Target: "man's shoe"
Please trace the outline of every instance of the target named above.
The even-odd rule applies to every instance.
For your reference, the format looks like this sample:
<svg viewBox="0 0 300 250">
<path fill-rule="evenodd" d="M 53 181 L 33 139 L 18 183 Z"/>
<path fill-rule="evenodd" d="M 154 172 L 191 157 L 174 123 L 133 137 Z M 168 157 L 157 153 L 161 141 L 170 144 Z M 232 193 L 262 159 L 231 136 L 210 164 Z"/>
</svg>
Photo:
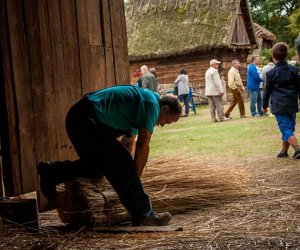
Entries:
<svg viewBox="0 0 300 250">
<path fill-rule="evenodd" d="M 281 158 L 285 158 L 289 157 L 288 153 L 286 152 L 282 152 L 282 151 L 278 153 L 276 157 Z"/>
<path fill-rule="evenodd" d="M 157 213 L 153 212 L 147 217 L 145 217 L 137 221 L 133 221 L 132 224 L 134 226 L 165 226 L 168 224 L 172 217 L 170 213 L 166 212 L 162 213 Z"/>
<path fill-rule="evenodd" d="M 56 188 L 55 177 L 53 173 L 53 167 L 51 162 L 40 162 L 37 167 L 37 172 L 39 176 L 40 184 L 40 189 L 43 194 L 48 201 L 48 207 L 52 207 L 55 205 L 56 201 Z"/>
<path fill-rule="evenodd" d="M 232 119 L 233 118 L 229 118 L 225 117 L 220 121 L 224 122 L 222 121 L 228 121 Z"/>
<path fill-rule="evenodd" d="M 247 115 L 242 115 L 239 117 L 243 118 L 247 118 Z"/>
<path fill-rule="evenodd" d="M 293 159 L 300 159 L 300 149 L 299 149 L 295 151 L 293 155 Z"/>
</svg>

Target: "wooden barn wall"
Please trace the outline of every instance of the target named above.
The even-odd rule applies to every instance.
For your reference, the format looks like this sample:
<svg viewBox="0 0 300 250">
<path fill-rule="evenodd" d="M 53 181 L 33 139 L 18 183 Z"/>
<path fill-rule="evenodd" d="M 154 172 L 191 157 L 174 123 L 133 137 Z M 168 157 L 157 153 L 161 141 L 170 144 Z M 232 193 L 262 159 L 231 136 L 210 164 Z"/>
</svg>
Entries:
<svg viewBox="0 0 300 250">
<path fill-rule="evenodd" d="M 124 84 L 130 82 L 124 9 L 124 0 L 110 0 L 1 0 L 0 5 L 0 14 L 1 26 L 0 31 L 1 73 L 1 107 L 0 111 L 1 139 L 3 158 L 3 176 L 5 188 L 5 195 L 10 196 L 30 192 L 37 190 L 37 181 L 36 164 L 42 160 L 60 160 L 76 158 L 75 152 L 66 134 L 64 124 L 66 114 L 71 105 L 81 98 L 85 93 L 117 84 Z"/>
<path fill-rule="evenodd" d="M 159 59 L 148 60 L 130 63 L 130 71 L 131 83 L 133 83 L 137 80 L 133 76 L 134 71 L 138 69 L 145 64 L 150 68 L 154 67 L 156 69 L 160 85 L 161 84 L 168 84 L 173 83 L 179 74 L 180 69 L 184 68 L 187 70 L 190 82 L 194 86 L 199 86 L 199 85 L 204 87 L 205 83 L 205 73 L 209 66 L 209 61 L 212 59 L 217 59 L 222 61 L 221 68 L 222 70 L 220 74 L 222 77 L 223 75 L 227 83 L 227 75 L 228 71 L 231 67 L 231 62 L 235 59 L 239 59 L 241 63 L 240 73 L 244 82 L 246 81 L 247 58 L 248 52 L 247 50 L 233 50 L 225 49 L 223 50 L 216 50 L 209 52 L 204 52 L 200 54 L 195 54 L 188 56 L 178 56 L 173 58 Z"/>
</svg>

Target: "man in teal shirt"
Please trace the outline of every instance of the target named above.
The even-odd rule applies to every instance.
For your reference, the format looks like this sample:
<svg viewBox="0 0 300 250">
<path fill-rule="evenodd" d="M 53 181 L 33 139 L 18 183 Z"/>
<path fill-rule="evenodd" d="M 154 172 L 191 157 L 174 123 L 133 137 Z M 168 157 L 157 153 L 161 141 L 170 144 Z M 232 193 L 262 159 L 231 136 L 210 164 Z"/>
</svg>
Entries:
<svg viewBox="0 0 300 250">
<path fill-rule="evenodd" d="M 152 91 L 132 86 L 115 86 L 88 94 L 71 108 L 66 119 L 66 129 L 69 137 L 79 157 L 79 160 L 59 162 L 39 162 L 38 169 L 41 190 L 47 199 L 50 205 L 54 205 L 56 197 L 55 187 L 60 183 L 78 177 L 96 177 L 105 176 L 117 193 L 121 202 L 131 215 L 133 226 L 147 225 L 152 226 L 166 225 L 172 217 L 169 213 L 156 214 L 152 207 L 148 195 L 144 192 L 140 177 L 148 159 L 150 139 L 155 125 L 163 126 L 177 121 L 181 115 L 181 106 L 176 97 L 168 96 L 160 96 Z M 138 134 L 135 151 L 133 145 Z"/>
</svg>

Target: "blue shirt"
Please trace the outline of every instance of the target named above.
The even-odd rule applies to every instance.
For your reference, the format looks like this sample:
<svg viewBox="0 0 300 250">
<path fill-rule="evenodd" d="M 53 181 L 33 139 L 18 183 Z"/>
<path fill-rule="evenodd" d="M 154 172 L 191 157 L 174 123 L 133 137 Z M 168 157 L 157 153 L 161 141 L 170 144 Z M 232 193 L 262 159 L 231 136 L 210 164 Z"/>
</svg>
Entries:
<svg viewBox="0 0 300 250">
<path fill-rule="evenodd" d="M 263 82 L 263 79 L 261 79 L 257 68 L 253 63 L 248 66 L 247 75 L 247 86 L 248 90 L 253 91 L 254 91 L 258 92 L 259 90 L 260 82 Z"/>
<path fill-rule="evenodd" d="M 159 101 L 159 94 L 158 94 L 146 89 L 142 89 L 131 85 L 120 85 L 97 91 L 88 95 L 88 99 L 92 104 L 97 117 L 103 123 L 115 129 L 128 130 L 132 130 L 132 133 L 137 134 L 138 128 L 146 128 L 151 133 L 153 133 L 154 128 L 158 119 L 160 111 Z"/>
</svg>

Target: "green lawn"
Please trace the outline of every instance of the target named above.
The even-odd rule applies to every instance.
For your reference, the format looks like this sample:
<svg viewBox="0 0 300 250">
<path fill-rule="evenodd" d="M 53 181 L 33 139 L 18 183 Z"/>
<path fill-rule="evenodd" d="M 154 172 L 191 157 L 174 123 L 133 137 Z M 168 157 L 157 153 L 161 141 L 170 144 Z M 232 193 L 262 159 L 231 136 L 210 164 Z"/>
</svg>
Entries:
<svg viewBox="0 0 300 250">
<path fill-rule="evenodd" d="M 240 158 L 257 157 L 269 155 L 275 155 L 280 148 L 281 135 L 278 129 L 275 117 L 267 117 L 253 118 L 249 116 L 249 102 L 245 102 L 245 107 L 248 114 L 248 118 L 239 119 L 238 107 L 236 107 L 231 115 L 233 119 L 226 122 L 211 123 L 209 111 L 208 107 L 201 108 L 197 107 L 197 114 L 191 112 L 189 117 L 180 119 L 177 123 L 164 126 L 163 128 L 157 127 L 153 134 L 150 147 L 150 158 L 162 157 L 165 155 L 181 154 L 196 155 L 203 158 L 213 158 L 217 157 L 232 158 Z M 300 115 L 297 115 L 297 121 L 296 136 L 300 140 Z"/>
</svg>

